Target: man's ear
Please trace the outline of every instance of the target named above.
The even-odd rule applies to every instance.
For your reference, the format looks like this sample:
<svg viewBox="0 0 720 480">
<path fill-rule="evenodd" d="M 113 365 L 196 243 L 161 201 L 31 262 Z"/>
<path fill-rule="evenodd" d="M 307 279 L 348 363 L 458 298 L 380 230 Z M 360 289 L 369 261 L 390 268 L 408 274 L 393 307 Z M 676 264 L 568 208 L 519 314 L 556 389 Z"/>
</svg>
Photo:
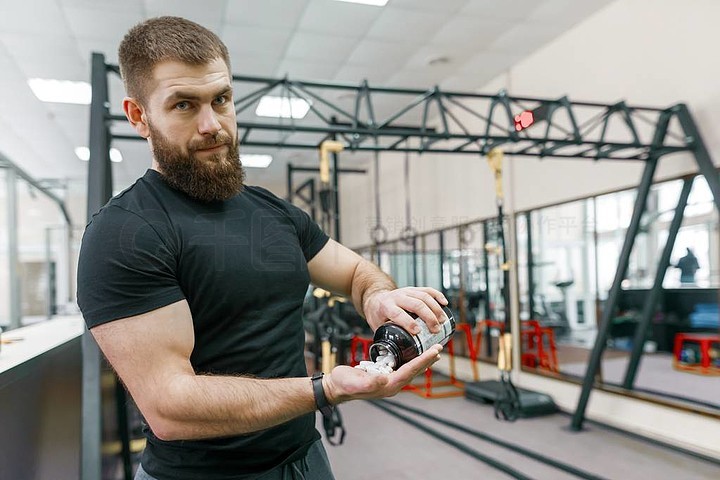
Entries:
<svg viewBox="0 0 720 480">
<path fill-rule="evenodd" d="M 129 122 L 139 135 L 144 138 L 149 138 L 150 132 L 144 107 L 139 102 L 136 98 L 126 97 L 123 100 L 123 110 Z"/>
</svg>

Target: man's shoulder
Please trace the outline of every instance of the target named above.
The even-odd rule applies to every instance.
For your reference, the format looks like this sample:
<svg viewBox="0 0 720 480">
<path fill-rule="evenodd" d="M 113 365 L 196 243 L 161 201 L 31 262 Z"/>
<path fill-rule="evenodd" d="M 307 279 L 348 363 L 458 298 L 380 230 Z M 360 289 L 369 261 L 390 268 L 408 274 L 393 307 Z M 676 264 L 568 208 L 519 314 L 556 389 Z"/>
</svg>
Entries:
<svg viewBox="0 0 720 480">
<path fill-rule="evenodd" d="M 88 229 L 95 224 L 99 224 L 106 228 L 114 224 L 123 224 L 130 220 L 135 220 L 148 223 L 155 223 L 163 219 L 167 219 L 167 213 L 162 201 L 147 183 L 149 183 L 142 177 L 124 190 L 114 196 L 92 216 L 88 223 Z"/>
</svg>

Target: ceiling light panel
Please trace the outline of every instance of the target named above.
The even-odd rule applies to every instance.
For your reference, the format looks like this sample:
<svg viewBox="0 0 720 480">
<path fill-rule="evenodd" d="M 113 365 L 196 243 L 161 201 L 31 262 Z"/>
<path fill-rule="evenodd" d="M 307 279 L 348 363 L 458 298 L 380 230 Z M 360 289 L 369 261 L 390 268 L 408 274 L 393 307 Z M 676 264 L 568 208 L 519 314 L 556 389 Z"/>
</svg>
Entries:
<svg viewBox="0 0 720 480">
<path fill-rule="evenodd" d="M 255 111 L 256 115 L 264 117 L 287 118 L 301 119 L 305 117 L 310 108 L 310 104 L 301 98 L 294 98 L 271 96 L 264 96 L 261 99 Z"/>
<path fill-rule="evenodd" d="M 82 82 L 52 79 L 30 78 L 28 83 L 33 92 L 38 99 L 44 102 L 55 103 L 64 103 L 86 105 L 91 104 L 91 85 L 87 82 Z"/>
</svg>

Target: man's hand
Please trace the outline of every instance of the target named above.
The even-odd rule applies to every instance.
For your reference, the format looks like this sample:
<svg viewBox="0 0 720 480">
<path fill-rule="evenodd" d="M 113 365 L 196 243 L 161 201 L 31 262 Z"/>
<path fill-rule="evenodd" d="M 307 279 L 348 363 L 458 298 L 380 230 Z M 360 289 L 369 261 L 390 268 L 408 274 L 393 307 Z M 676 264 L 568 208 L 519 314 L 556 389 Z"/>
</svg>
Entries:
<svg viewBox="0 0 720 480">
<path fill-rule="evenodd" d="M 446 316 L 441 307 L 449 303 L 441 292 L 429 287 L 405 287 L 400 289 L 376 291 L 364 298 L 363 310 L 367 321 L 373 331 L 389 320 L 413 334 L 420 333 L 420 328 L 407 312 L 411 312 L 415 314 L 426 323 L 431 332 L 436 333 L 440 331 L 440 325 L 446 320 Z"/>
<path fill-rule="evenodd" d="M 323 376 L 323 386 L 328 400 L 332 405 L 355 399 L 373 399 L 394 396 L 406 385 L 410 383 L 414 377 L 423 372 L 439 359 L 442 346 L 434 345 L 422 354 L 411 361 L 403 365 L 395 371 L 387 375 L 368 373 L 358 368 L 340 365 L 334 368 L 331 373 Z"/>
</svg>

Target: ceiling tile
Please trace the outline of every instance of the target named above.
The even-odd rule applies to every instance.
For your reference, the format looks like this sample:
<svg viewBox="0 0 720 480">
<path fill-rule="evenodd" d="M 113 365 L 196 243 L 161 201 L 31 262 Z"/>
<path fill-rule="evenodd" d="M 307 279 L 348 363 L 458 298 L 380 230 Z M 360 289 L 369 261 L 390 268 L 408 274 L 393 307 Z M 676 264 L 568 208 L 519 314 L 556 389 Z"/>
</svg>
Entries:
<svg viewBox="0 0 720 480">
<path fill-rule="evenodd" d="M 501 0 L 470 0 L 458 12 L 461 16 L 470 15 L 483 18 L 487 21 L 494 19 L 519 20 L 528 17 L 537 8 L 548 0 L 513 0 L 509 1 Z"/>
<path fill-rule="evenodd" d="M 530 23 L 520 23 L 500 36 L 490 45 L 490 49 L 495 52 L 503 52 L 515 54 L 527 54 L 536 50 L 562 33 L 561 28 L 553 25 Z"/>
<path fill-rule="evenodd" d="M 395 68 L 382 68 L 378 65 L 365 65 L 363 66 L 346 64 L 335 74 L 334 81 L 342 83 L 359 84 L 364 80 L 368 81 L 371 86 L 382 86 L 390 76 L 395 72 Z"/>
<path fill-rule="evenodd" d="M 58 2 L 49 0 L 25 0 L 23 1 L 3 1 L 0 13 L 0 32 L 19 33 L 27 33 L 43 35 L 70 35 L 70 30 Z"/>
<path fill-rule="evenodd" d="M 336 34 L 349 37 L 362 37 L 381 13 L 382 9 L 372 6 L 325 0 L 312 0 L 306 8 L 298 25 L 298 30 L 327 34 Z"/>
<path fill-rule="evenodd" d="M 608 4 L 612 0 L 593 0 L 589 1 L 563 0 L 546 0 L 530 14 L 527 20 L 532 21 L 537 21 L 545 23 L 556 23 L 567 24 L 569 19 L 569 21 L 576 22 L 586 17 Z"/>
<path fill-rule="evenodd" d="M 340 62 L 323 62 L 292 59 L 286 59 L 280 63 L 275 72 L 275 77 L 285 77 L 286 75 L 293 80 L 317 80 L 328 81 L 333 78 L 340 67 Z"/>
<path fill-rule="evenodd" d="M 445 46 L 427 45 L 416 48 L 415 52 L 409 57 L 405 63 L 405 67 L 411 69 L 428 69 L 432 70 L 449 68 L 454 69 L 463 64 L 475 54 L 477 53 L 477 49 L 462 47 L 464 48 L 449 48 Z M 438 63 L 430 63 L 434 61 Z"/>
<path fill-rule="evenodd" d="M 79 39 L 94 39 L 106 41 L 115 41 L 119 43 L 129 29 L 143 20 L 143 16 L 141 12 L 133 11 L 118 11 L 96 8 L 65 7 L 65 11 L 66 17 L 73 31 L 74 36 Z"/>
<path fill-rule="evenodd" d="M 433 35 L 444 22 L 449 18 L 451 14 L 447 12 L 424 12 L 387 7 L 373 25 L 368 32 L 367 37 L 371 39 L 380 40 L 385 40 L 408 43 L 412 43 L 416 42 L 425 43 L 425 40 Z"/>
<path fill-rule="evenodd" d="M 511 66 L 525 56 L 521 54 L 514 54 L 495 52 L 484 52 L 476 55 L 458 69 L 455 75 L 465 75 L 474 78 L 492 78 Z"/>
<path fill-rule="evenodd" d="M 268 56 L 256 56 L 245 54 L 239 54 L 231 53 L 231 67 L 234 74 L 249 76 L 273 76 L 277 68 L 279 61 L 277 58 L 272 58 Z"/>
<path fill-rule="evenodd" d="M 425 90 L 430 90 L 452 71 L 455 68 L 445 67 L 434 68 L 412 69 L 408 68 L 399 71 L 388 80 L 388 85 L 392 87 L 400 87 L 417 88 Z"/>
<path fill-rule="evenodd" d="M 244 54 L 251 54 L 256 56 L 267 55 L 271 57 L 280 58 L 283 56 L 287 48 L 292 32 L 287 29 L 275 28 L 264 28 L 249 26 L 236 26 L 226 25 L 223 30 L 222 39 L 226 44 L 231 55 Z"/>
<path fill-rule="evenodd" d="M 218 34 L 221 33 L 221 28 L 225 21 L 228 0 L 203 0 L 202 2 L 195 0 L 174 0 L 171 2 L 164 0 L 146 0 L 146 12 L 148 17 L 152 17 L 165 15 L 178 16 L 196 22 Z"/>
<path fill-rule="evenodd" d="M 68 7 L 91 8 L 97 8 L 105 10 L 109 10 L 119 12 L 131 12 L 142 13 L 145 8 L 145 0 L 124 0 L 120 1 L 114 0 L 62 0 L 61 5 L 63 8 Z"/>
<path fill-rule="evenodd" d="M 287 28 L 294 29 L 302 15 L 309 2 L 308 0 L 232 0 L 228 4 L 225 16 L 225 20 L 228 24 L 237 25 L 257 25 L 269 28 Z"/>
<path fill-rule="evenodd" d="M 456 16 L 440 27 L 429 40 L 429 43 L 433 45 L 443 45 L 455 48 L 471 48 L 476 50 L 481 50 L 485 48 L 499 36 L 512 27 L 514 23 L 508 20 L 500 21 L 491 21 L 474 17 L 460 16 Z"/>
<path fill-rule="evenodd" d="M 401 8 L 411 10 L 417 10 L 448 13 L 454 13 L 461 9 L 469 0 L 392 0 L 390 4 L 393 7 Z"/>
<path fill-rule="evenodd" d="M 359 65 L 389 67 L 396 69 L 400 65 L 404 64 L 409 56 L 417 49 L 417 45 L 410 43 L 387 42 L 365 39 L 360 42 L 347 59 L 347 63 L 353 65 Z"/>
<path fill-rule="evenodd" d="M 316 34 L 304 32 L 297 32 L 291 39 L 286 55 L 290 59 L 325 61 L 333 63 L 342 62 L 348 57 L 357 44 L 357 40 L 353 38 Z"/>
<path fill-rule="evenodd" d="M 50 78 L 72 80 L 87 80 L 89 72 L 87 68 L 88 62 L 82 58 L 72 38 L 64 36 L 57 36 L 25 35 L 14 33 L 2 33 L 0 37 L 1 41 L 27 78 Z M 48 55 L 47 44 L 53 44 L 53 55 Z"/>
<path fill-rule="evenodd" d="M 119 42 L 115 41 L 105 41 L 93 39 L 77 39 L 77 49 L 79 50 L 81 58 L 87 59 L 88 63 L 90 62 L 91 54 L 95 52 L 104 54 L 106 63 L 118 65 L 118 52 Z"/>
</svg>

